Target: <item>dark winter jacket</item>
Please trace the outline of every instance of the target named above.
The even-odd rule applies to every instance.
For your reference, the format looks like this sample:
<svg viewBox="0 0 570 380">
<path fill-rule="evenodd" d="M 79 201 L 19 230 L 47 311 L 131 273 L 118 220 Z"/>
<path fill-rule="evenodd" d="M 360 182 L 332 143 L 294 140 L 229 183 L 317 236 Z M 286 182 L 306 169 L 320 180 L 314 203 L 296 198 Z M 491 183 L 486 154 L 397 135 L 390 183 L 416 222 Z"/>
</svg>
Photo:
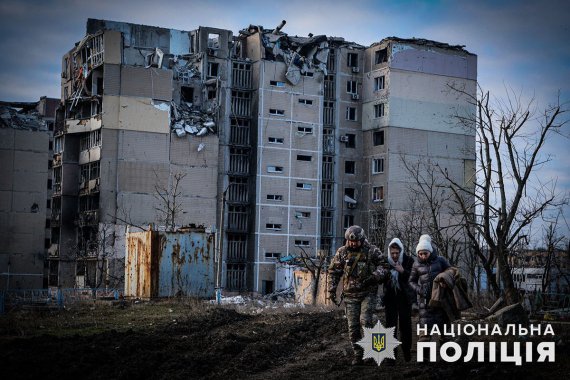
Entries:
<svg viewBox="0 0 570 380">
<path fill-rule="evenodd" d="M 355 251 L 350 250 L 347 246 L 343 246 L 338 249 L 330 264 L 328 271 L 330 277 L 329 292 L 335 291 L 339 283 L 342 280 L 343 293 L 345 297 L 352 298 L 363 298 L 368 294 L 377 292 L 378 284 L 385 280 L 386 274 L 387 260 L 376 246 L 370 244 L 365 240 L 360 248 Z"/>
<path fill-rule="evenodd" d="M 434 246 L 433 251 L 425 262 L 415 261 L 413 265 L 409 280 L 410 287 L 416 292 L 417 296 L 420 320 L 419 321 L 420 325 L 426 324 L 431 325 L 445 322 L 445 318 L 442 311 L 438 308 L 432 308 L 428 307 L 432 292 L 433 282 L 436 276 L 446 270 L 450 266 L 446 259 L 438 256 L 437 251 Z"/>
<path fill-rule="evenodd" d="M 404 297 L 411 305 L 415 300 L 415 293 L 411 288 L 408 283 L 414 261 L 412 257 L 408 256 L 404 251 L 404 247 L 399 239 L 395 238 L 390 242 L 389 247 L 394 243 L 401 247 L 400 248 L 401 264 L 404 270 L 404 273 L 398 273 L 397 280 L 399 286 L 394 286 L 391 273 L 387 274 L 387 279 L 384 283 L 384 305 L 395 304 L 399 298 Z M 395 271 L 395 267 L 390 262 L 389 269 L 390 272 Z M 390 254 L 388 250 L 388 255 Z"/>
</svg>

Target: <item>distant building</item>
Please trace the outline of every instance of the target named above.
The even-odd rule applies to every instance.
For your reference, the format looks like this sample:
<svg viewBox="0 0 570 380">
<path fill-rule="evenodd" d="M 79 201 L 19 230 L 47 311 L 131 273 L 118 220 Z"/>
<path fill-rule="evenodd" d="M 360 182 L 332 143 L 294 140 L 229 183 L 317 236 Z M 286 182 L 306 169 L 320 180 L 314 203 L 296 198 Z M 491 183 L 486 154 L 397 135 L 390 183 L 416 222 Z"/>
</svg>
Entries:
<svg viewBox="0 0 570 380">
<path fill-rule="evenodd" d="M 52 181 L 51 173 L 54 117 L 59 100 L 43 97 L 37 102 L 0 102 L 0 155 L 2 164 L 0 168 L 0 239 L 2 243 L 0 247 L 0 289 L 38 289 L 47 285 L 47 272 L 44 268 L 47 251 L 50 246 L 50 220 Z"/>
<path fill-rule="evenodd" d="M 446 92 L 448 82 L 459 84 L 469 93 L 476 94 L 477 57 L 460 47 L 425 40 L 388 38 L 367 48 L 340 38 L 322 36 L 294 37 L 281 32 L 284 22 L 273 30 L 251 25 L 234 36 L 231 31 L 203 26 L 190 32 L 125 23 L 88 19 L 86 37 L 64 56 L 62 64 L 62 102 L 55 133 L 53 205 L 57 223 L 52 225 L 50 259 L 51 286 L 120 286 L 124 261 L 126 225 L 132 231 L 150 224 L 167 228 L 194 225 L 219 232 L 222 251 L 222 284 L 225 291 L 266 293 L 291 286 L 292 271 L 279 260 L 300 255 L 332 254 L 343 241 L 344 228 L 361 223 L 368 231 L 374 228 L 372 210 L 381 204 L 403 213 L 411 180 L 402 169 L 400 157 L 429 158 L 444 164 L 456 180 L 466 184 L 474 172 L 474 133 L 449 124 L 458 108 L 473 112 L 466 102 Z M 161 211 L 175 191 L 180 205 L 174 219 L 161 218 Z M 176 191 L 176 175 L 183 176 Z"/>
<path fill-rule="evenodd" d="M 541 250 L 525 250 L 520 254 L 509 258 L 514 284 L 519 289 L 527 291 L 542 291 L 555 293 L 568 294 L 570 291 L 570 255 L 568 251 L 557 249 L 550 251 L 543 249 Z"/>
</svg>

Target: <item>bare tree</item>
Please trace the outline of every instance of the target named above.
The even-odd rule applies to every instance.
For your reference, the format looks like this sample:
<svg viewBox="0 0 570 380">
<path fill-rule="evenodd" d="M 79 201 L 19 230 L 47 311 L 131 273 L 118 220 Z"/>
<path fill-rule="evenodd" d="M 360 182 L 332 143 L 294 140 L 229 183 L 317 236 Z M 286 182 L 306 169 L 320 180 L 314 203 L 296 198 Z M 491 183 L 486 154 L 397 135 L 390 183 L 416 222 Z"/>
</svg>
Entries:
<svg viewBox="0 0 570 380">
<path fill-rule="evenodd" d="M 413 181 L 413 185 L 410 189 L 411 193 L 411 199 L 419 203 L 422 220 L 426 220 L 425 230 L 418 230 L 415 237 L 422 233 L 430 233 L 441 255 L 448 259 L 452 265 L 457 265 L 465 249 L 464 215 L 456 212 L 452 206 L 454 197 L 447 187 L 445 179 L 435 163 L 428 160 L 417 160 L 413 161 L 401 155 L 401 162 Z"/>
<path fill-rule="evenodd" d="M 514 285 L 510 267 L 507 260 L 514 246 L 522 239 L 526 238 L 525 231 L 535 219 L 539 218 L 545 210 L 565 202 L 555 193 L 556 181 L 543 181 L 536 176 L 536 171 L 551 159 L 541 154 L 548 137 L 554 133 L 560 133 L 563 126 L 567 123 L 565 106 L 559 103 L 548 107 L 536 118 L 532 108 L 533 100 L 527 103 L 521 102 L 521 97 L 508 90 L 506 100 L 491 101 L 490 95 L 479 88 L 479 95 L 475 96 L 450 83 L 450 89 L 466 99 L 477 112 L 455 115 L 461 125 L 477 133 L 477 175 L 474 179 L 475 189 L 471 190 L 451 177 L 444 168 L 439 168 L 446 179 L 467 225 L 466 231 L 471 241 L 474 251 L 483 263 L 496 296 L 500 294 L 499 288 L 492 275 L 492 264 L 496 258 L 501 281 L 504 289 L 504 299 L 507 305 L 519 302 L 519 295 Z M 483 250 L 482 246 L 488 246 L 488 251 Z"/>
<path fill-rule="evenodd" d="M 170 174 L 172 181 L 165 185 L 160 183 L 158 180 L 158 176 L 155 172 L 157 178 L 157 182 L 155 185 L 155 192 L 153 195 L 158 202 L 158 204 L 155 208 L 158 214 L 158 220 L 164 224 L 167 231 L 175 231 L 177 218 L 179 214 L 183 211 L 179 200 L 182 193 L 180 186 L 181 181 L 185 178 L 186 173 L 180 173 Z"/>
<path fill-rule="evenodd" d="M 327 251 L 323 250 L 318 250 L 317 257 L 312 257 L 300 246 L 300 254 L 296 258 L 295 262 L 300 266 L 308 270 L 311 275 L 311 287 L 312 305 L 316 304 L 321 276 L 324 270 L 326 272 Z"/>
<path fill-rule="evenodd" d="M 388 225 L 390 218 L 390 210 L 384 206 L 384 204 L 379 202 L 372 205 L 368 212 L 367 218 L 369 223 L 367 223 L 368 229 L 367 235 L 369 242 L 383 250 L 385 246 L 388 233 Z"/>
</svg>

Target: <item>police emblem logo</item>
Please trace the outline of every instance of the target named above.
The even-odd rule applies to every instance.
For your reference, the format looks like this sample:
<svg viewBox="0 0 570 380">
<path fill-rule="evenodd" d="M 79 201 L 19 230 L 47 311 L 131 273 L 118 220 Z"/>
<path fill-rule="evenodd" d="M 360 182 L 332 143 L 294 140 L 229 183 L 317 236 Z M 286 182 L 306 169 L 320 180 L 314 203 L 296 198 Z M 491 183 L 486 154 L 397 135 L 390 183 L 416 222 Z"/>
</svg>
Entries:
<svg viewBox="0 0 570 380">
<path fill-rule="evenodd" d="M 371 358 L 375 360 L 379 366 L 385 358 L 395 359 L 394 351 L 397 346 L 401 344 L 395 337 L 395 327 L 385 328 L 379 321 L 374 328 L 364 328 L 364 334 L 362 339 L 356 343 L 364 349 L 363 359 Z"/>
<path fill-rule="evenodd" d="M 381 333 L 373 333 L 372 336 L 372 349 L 377 352 L 381 352 L 385 350 L 385 334 Z"/>
</svg>

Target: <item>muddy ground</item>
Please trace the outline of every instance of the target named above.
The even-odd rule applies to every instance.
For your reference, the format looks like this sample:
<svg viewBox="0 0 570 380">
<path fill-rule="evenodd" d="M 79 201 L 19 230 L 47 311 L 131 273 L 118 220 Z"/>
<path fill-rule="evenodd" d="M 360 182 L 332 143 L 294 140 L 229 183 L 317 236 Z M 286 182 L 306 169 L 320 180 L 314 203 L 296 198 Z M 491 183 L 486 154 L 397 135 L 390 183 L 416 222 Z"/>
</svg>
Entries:
<svg viewBox="0 0 570 380">
<path fill-rule="evenodd" d="M 213 306 L 195 301 L 128 304 L 125 308 L 103 303 L 81 305 L 63 310 L 35 310 L 15 309 L 0 317 L 0 372 L 3 379 L 49 379 L 53 378 L 100 379 L 202 379 L 239 378 L 268 379 L 302 378 L 312 379 L 365 379 L 372 378 L 395 379 L 486 379 L 564 379 L 570 371 L 570 328 L 566 325 L 554 325 L 557 343 L 555 363 L 525 363 L 519 367 L 512 364 L 445 362 L 424 364 L 416 362 L 415 341 L 412 362 L 406 364 L 400 357 L 395 366 L 351 366 L 351 353 L 346 334 L 346 322 L 341 309 L 306 308 Z M 380 311 L 381 322 L 385 318 Z"/>
</svg>

